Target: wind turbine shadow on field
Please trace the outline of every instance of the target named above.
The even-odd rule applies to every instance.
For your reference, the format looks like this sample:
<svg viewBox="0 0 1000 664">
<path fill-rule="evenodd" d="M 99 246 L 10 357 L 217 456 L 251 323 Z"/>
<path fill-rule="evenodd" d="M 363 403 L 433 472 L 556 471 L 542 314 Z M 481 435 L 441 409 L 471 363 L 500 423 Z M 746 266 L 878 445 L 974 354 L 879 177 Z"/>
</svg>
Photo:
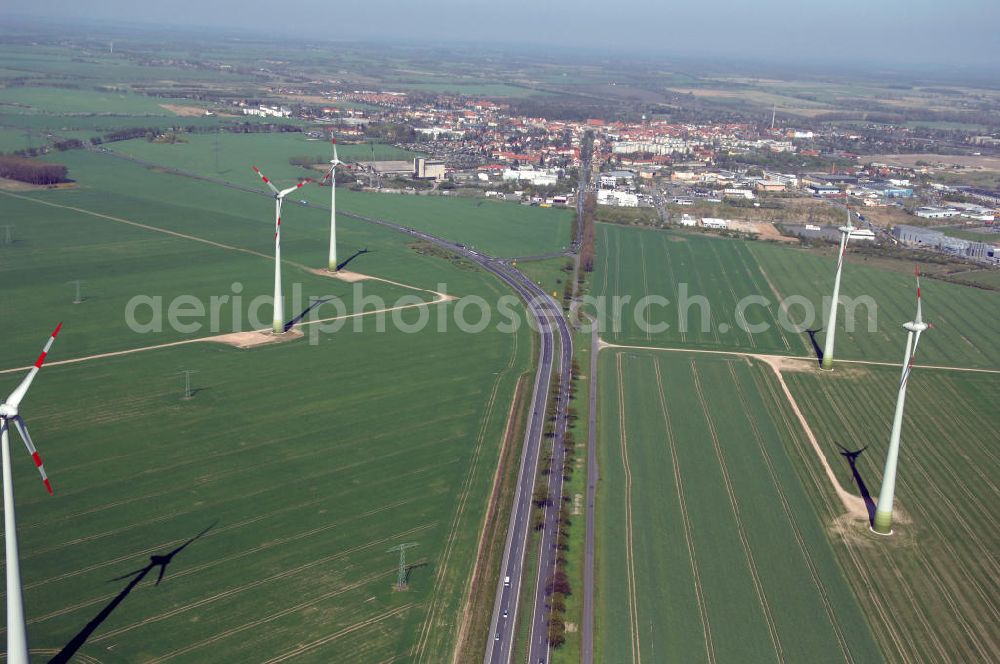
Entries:
<svg viewBox="0 0 1000 664">
<path fill-rule="evenodd" d="M 810 329 L 806 330 L 817 358 L 818 363 L 822 366 L 824 354 L 823 350 L 817 341 L 816 336 L 823 328 L 819 328 L 814 330 Z"/>
<path fill-rule="evenodd" d="M 857 468 L 857 458 L 867 449 L 867 445 L 864 447 L 854 451 L 849 450 L 838 444 L 841 450 L 841 455 L 845 457 L 850 465 L 853 477 L 865 504 L 868 515 L 870 525 L 874 525 L 874 520 L 876 505 L 870 493 Z"/>
<path fill-rule="evenodd" d="M 325 302 L 331 301 L 334 297 L 323 298 L 314 300 L 299 314 L 284 324 L 284 331 L 286 332 L 306 317 L 308 313 Z"/>
<path fill-rule="evenodd" d="M 357 251 L 352 255 L 337 265 L 336 271 L 339 271 L 345 267 L 356 258 L 362 254 L 371 253 L 369 249 L 364 248 Z"/>
<path fill-rule="evenodd" d="M 156 555 L 150 556 L 150 562 L 146 566 L 110 580 L 109 582 L 122 580 L 129 577 L 133 577 L 117 596 L 113 599 L 77 634 L 71 639 L 63 649 L 50 660 L 50 664 L 65 664 L 71 659 L 97 629 L 125 599 L 140 582 L 154 569 L 159 567 L 159 573 L 155 585 L 158 586 L 163 579 L 167 567 L 172 561 L 175 556 L 214 527 L 217 522 L 213 523 L 183 544 L 164 555 Z"/>
</svg>

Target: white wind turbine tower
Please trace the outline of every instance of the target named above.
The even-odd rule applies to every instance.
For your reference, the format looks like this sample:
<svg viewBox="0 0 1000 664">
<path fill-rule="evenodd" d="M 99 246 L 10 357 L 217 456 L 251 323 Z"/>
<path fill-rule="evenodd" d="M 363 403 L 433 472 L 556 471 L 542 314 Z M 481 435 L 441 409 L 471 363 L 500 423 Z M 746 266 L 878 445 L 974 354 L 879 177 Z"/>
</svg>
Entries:
<svg viewBox="0 0 1000 664">
<path fill-rule="evenodd" d="M 273 330 L 277 335 L 284 332 L 284 323 L 281 278 L 280 234 L 282 202 L 287 195 L 308 183 L 311 179 L 302 180 L 296 185 L 280 191 L 257 167 L 253 165 L 253 169 L 274 194 L 275 202 L 275 264 Z"/>
<path fill-rule="evenodd" d="M 333 158 L 331 161 L 331 167 L 326 177 L 329 178 L 331 187 L 331 205 L 330 238 L 328 269 L 332 272 L 337 271 L 336 230 L 336 167 L 344 163 L 338 159 L 337 150 L 336 139 L 331 137 L 333 153 Z"/>
<path fill-rule="evenodd" d="M 13 423 L 40 473 L 46 489 L 52 495 L 52 489 L 39 454 L 34 446 L 23 418 L 19 414 L 19 407 L 33 380 L 45 361 L 46 356 L 63 324 L 59 323 L 43 349 L 35 364 L 21 382 L 0 406 L 0 442 L 2 446 L 4 523 L 6 578 L 7 644 L 7 661 L 16 664 L 26 664 L 29 660 L 20 573 L 12 474 L 9 445 L 9 425 Z"/>
<path fill-rule="evenodd" d="M 827 324 L 827 329 L 822 360 L 822 369 L 832 371 L 835 333 L 838 308 L 840 284 L 843 265 L 848 242 L 853 229 L 850 209 L 845 200 L 845 206 L 847 210 L 847 224 L 839 228 L 841 235 L 840 248 L 833 292 Z"/>
<path fill-rule="evenodd" d="M 873 527 L 874 531 L 880 534 L 888 535 L 892 533 L 892 514 L 901 428 L 908 380 L 911 374 L 921 333 L 931 326 L 922 320 L 919 274 L 917 269 L 917 307 L 915 320 L 902 325 L 907 331 L 906 351 L 900 381 L 890 440 Z"/>
</svg>

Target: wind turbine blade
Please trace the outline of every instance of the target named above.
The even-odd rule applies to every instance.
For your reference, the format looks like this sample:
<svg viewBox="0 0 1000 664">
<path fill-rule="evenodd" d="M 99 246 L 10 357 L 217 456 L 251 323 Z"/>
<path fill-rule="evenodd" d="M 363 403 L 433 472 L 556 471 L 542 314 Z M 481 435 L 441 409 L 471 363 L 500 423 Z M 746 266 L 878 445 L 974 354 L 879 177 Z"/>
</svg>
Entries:
<svg viewBox="0 0 1000 664">
<path fill-rule="evenodd" d="M 916 280 L 917 306 L 917 311 L 915 321 L 917 323 L 922 323 L 921 299 L 920 280 L 919 267 L 915 268 Z"/>
<path fill-rule="evenodd" d="M 294 186 L 278 192 L 279 197 L 284 197 L 288 194 L 302 187 L 306 184 L 313 181 L 310 177 L 299 182 L 298 184 Z"/>
<path fill-rule="evenodd" d="M 917 347 L 918 348 L 921 331 L 918 329 L 915 334 L 914 343 L 912 351 L 906 368 L 902 375 L 900 384 L 901 388 L 906 384 L 911 373 L 915 362 Z"/>
<path fill-rule="evenodd" d="M 40 473 L 41 477 L 46 489 L 52 495 L 53 491 L 45 470 L 42 460 L 33 443 L 24 420 L 19 415 L 11 418 L 36 466 Z"/>
<path fill-rule="evenodd" d="M 12 408 L 17 409 L 36 375 L 42 366 L 50 349 L 62 326 L 61 321 L 57 326 L 45 345 L 34 365 L 22 381 L 9 396 L 6 402 Z"/>
<path fill-rule="evenodd" d="M 269 188 L 274 194 L 279 194 L 279 191 L 261 171 L 255 166 L 252 166 L 254 171 L 262 180 Z"/>
</svg>

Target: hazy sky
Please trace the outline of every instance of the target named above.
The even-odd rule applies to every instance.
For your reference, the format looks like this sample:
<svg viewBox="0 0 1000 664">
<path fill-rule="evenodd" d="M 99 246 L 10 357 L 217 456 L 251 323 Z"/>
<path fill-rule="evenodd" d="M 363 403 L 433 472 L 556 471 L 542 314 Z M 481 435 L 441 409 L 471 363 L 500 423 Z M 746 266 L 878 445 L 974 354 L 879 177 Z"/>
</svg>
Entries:
<svg viewBox="0 0 1000 664">
<path fill-rule="evenodd" d="M 1000 42 L 1000 0 L 715 0 L 600 0 L 154 0 L 84 0 L 33 0 L 14 3 L 1 10 L 27 16 L 57 16 L 65 22 L 78 18 L 281 32 L 313 37 L 404 39 L 408 41 L 522 43 L 642 50 L 676 55 L 800 59 L 844 59 L 891 63 L 967 64 L 996 63 Z"/>
</svg>

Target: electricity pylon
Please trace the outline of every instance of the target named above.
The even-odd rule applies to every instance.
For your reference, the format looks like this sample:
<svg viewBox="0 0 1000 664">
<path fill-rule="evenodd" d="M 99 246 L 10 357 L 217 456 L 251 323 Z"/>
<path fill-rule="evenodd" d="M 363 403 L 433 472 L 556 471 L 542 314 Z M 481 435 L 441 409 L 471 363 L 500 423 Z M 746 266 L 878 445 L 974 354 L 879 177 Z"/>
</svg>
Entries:
<svg viewBox="0 0 1000 664">
<path fill-rule="evenodd" d="M 398 545 L 387 550 L 390 553 L 395 551 L 399 551 L 399 564 L 397 582 L 394 588 L 399 591 L 404 591 L 408 588 L 407 579 L 407 572 L 405 560 L 405 553 L 406 549 L 418 546 L 418 543 L 412 542 Z"/>
</svg>

